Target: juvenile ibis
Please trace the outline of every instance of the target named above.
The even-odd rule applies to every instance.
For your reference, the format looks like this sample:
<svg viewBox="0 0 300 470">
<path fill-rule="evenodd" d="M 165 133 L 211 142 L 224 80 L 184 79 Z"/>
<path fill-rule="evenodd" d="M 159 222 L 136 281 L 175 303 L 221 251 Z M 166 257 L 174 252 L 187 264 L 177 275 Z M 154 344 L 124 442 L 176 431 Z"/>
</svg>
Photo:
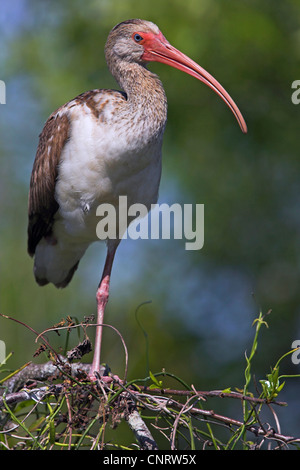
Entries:
<svg viewBox="0 0 300 470">
<path fill-rule="evenodd" d="M 52 283 L 59 288 L 65 288 L 71 280 L 80 260 L 91 243 L 97 240 L 96 226 L 99 221 L 95 211 L 100 204 L 109 203 L 118 209 L 119 196 L 127 196 L 128 206 L 138 202 L 148 208 L 157 202 L 161 171 L 161 150 L 167 115 L 167 100 L 162 84 L 158 77 L 146 68 L 150 61 L 160 62 L 176 68 L 202 81 L 216 92 L 231 109 L 243 132 L 247 132 L 246 124 L 237 106 L 222 86 L 204 69 L 169 43 L 156 25 L 151 22 L 133 18 L 116 25 L 109 34 L 105 48 L 107 66 L 123 91 L 96 89 L 81 94 L 52 113 L 46 122 L 41 134 L 31 176 L 29 198 L 28 251 L 34 259 L 34 273 L 37 283 L 41 286 Z M 100 354 L 104 311 L 109 297 L 109 286 L 113 261 L 121 236 L 107 240 L 107 253 L 103 273 L 96 293 L 97 307 L 97 324 L 95 338 L 94 355 L 89 376 L 94 381 L 100 373 Z"/>
</svg>

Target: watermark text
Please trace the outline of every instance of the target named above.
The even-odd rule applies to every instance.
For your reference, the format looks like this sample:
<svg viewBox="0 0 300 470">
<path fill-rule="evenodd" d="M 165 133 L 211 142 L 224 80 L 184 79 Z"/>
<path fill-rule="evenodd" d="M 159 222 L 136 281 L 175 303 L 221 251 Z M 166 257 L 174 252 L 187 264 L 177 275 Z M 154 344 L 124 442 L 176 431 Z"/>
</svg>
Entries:
<svg viewBox="0 0 300 470">
<path fill-rule="evenodd" d="M 294 80 L 292 83 L 291 88 L 296 90 L 292 93 L 291 98 L 293 104 L 298 105 L 300 102 L 300 80 Z"/>
<path fill-rule="evenodd" d="M 180 204 L 176 203 L 169 205 L 165 203 L 161 204 L 152 204 L 150 213 L 145 205 L 138 203 L 128 206 L 126 196 L 119 196 L 119 201 L 118 208 L 110 204 L 102 204 L 97 207 L 96 214 L 101 218 L 97 225 L 96 230 L 97 236 L 100 240 L 122 238 L 124 239 L 129 238 L 134 240 L 141 239 L 185 239 L 185 250 L 200 250 L 204 244 L 204 204 Z"/>
<path fill-rule="evenodd" d="M 6 349 L 5 342 L 1 340 L 0 341 L 0 365 L 3 364 L 5 364 L 6 354 Z"/>
<path fill-rule="evenodd" d="M 4 81 L 2 80 L 0 80 L 0 104 L 6 104 L 6 86 Z"/>
<path fill-rule="evenodd" d="M 291 358 L 293 364 L 298 365 L 300 362 L 300 340 L 294 340 L 291 347 L 293 348 L 291 349 L 297 349 L 292 353 Z"/>
</svg>

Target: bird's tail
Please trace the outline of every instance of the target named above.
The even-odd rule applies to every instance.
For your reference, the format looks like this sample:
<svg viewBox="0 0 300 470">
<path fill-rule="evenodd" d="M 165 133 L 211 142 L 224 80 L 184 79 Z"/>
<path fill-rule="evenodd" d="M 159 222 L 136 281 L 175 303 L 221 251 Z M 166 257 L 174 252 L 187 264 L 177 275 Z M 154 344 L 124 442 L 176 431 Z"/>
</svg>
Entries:
<svg viewBox="0 0 300 470">
<path fill-rule="evenodd" d="M 67 286 L 71 280 L 78 266 L 80 260 L 84 254 L 88 246 L 89 245 L 63 245 L 59 243 L 53 244 L 49 243 L 46 239 L 42 239 L 36 248 L 34 263 L 34 273 L 36 281 L 41 287 L 49 283 L 53 283 L 58 288 L 63 288 Z"/>
</svg>

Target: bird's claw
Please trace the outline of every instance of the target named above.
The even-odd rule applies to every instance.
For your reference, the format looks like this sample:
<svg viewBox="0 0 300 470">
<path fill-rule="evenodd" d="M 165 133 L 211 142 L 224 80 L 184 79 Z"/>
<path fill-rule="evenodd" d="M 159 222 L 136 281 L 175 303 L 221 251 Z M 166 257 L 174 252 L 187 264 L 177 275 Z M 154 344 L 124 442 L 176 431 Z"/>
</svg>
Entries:
<svg viewBox="0 0 300 470">
<path fill-rule="evenodd" d="M 90 373 L 89 376 L 90 381 L 93 382 L 97 382 L 99 381 L 107 385 L 109 385 L 113 383 L 121 383 L 125 382 L 123 380 L 118 377 L 120 376 L 110 373 L 108 374 L 110 375 L 100 375 L 98 372 L 94 371 L 94 373 Z"/>
</svg>

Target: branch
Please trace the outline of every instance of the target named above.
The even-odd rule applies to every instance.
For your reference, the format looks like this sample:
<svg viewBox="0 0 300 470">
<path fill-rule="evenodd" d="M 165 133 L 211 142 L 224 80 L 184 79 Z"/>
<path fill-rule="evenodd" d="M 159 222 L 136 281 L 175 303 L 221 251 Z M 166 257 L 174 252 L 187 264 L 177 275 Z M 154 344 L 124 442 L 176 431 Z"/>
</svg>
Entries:
<svg viewBox="0 0 300 470">
<path fill-rule="evenodd" d="M 181 415 L 184 412 L 194 416 L 202 416 L 205 418 L 211 418 L 216 421 L 224 424 L 230 427 L 235 426 L 233 427 L 241 428 L 245 426 L 247 430 L 256 436 L 260 436 L 269 439 L 274 439 L 286 444 L 296 443 L 300 443 L 300 438 L 296 438 L 292 436 L 286 436 L 280 433 L 276 432 L 273 428 L 269 426 L 269 429 L 264 429 L 263 426 L 255 425 L 248 425 L 238 420 L 221 415 L 216 413 L 212 410 L 205 410 L 194 406 L 190 406 L 187 408 L 188 403 L 182 404 L 170 398 L 161 396 L 159 397 L 148 394 L 147 395 L 139 392 L 133 392 L 138 400 L 148 409 L 159 411 L 163 411 L 170 415 L 172 414 L 172 407 L 179 410 Z M 197 401 L 202 398 L 197 394 L 193 396 L 191 396 L 188 401 L 191 401 L 193 397 Z M 152 400 L 153 405 L 149 404 Z M 212 392 L 207 392 L 205 393 L 209 394 Z M 176 419 L 179 419 L 179 414 Z M 216 394 L 212 395 L 216 397 Z"/>
<path fill-rule="evenodd" d="M 46 363 L 38 365 L 30 363 L 27 367 L 16 374 L 4 383 L 6 390 L 0 398 L 0 409 L 5 407 L 5 404 L 13 406 L 20 402 L 31 400 L 41 403 L 44 398 L 50 394 L 58 396 L 64 389 L 64 384 L 57 384 L 50 386 L 44 386 L 37 388 L 23 388 L 17 392 L 7 393 L 8 390 L 12 390 L 29 380 L 42 380 L 59 378 L 61 371 L 56 365 L 50 361 Z M 127 409 L 125 413 L 125 419 L 136 438 L 142 450 L 158 450 L 158 447 L 150 432 L 136 408 L 135 402 L 131 399 L 129 394 L 126 392 L 127 405 Z M 79 364 L 67 364 L 70 368 L 67 373 L 75 377 L 82 374 L 82 372 L 88 372 L 90 368 L 90 364 Z M 107 375 L 107 370 L 103 367 L 103 375 Z M 60 361 L 66 361 L 61 356 Z M 103 387 L 108 387 L 105 383 Z"/>
<path fill-rule="evenodd" d="M 140 415 L 136 408 L 135 404 L 131 401 L 129 404 L 129 408 L 127 413 L 125 413 L 125 418 L 130 428 L 133 432 L 142 450 L 158 450 L 158 447 L 149 430 Z"/>
<path fill-rule="evenodd" d="M 30 363 L 23 369 L 18 372 L 2 384 L 8 393 L 19 390 L 29 381 L 44 381 L 51 378 L 56 379 L 61 376 L 62 372 L 66 372 L 74 377 L 78 377 L 83 372 L 88 372 L 90 368 L 90 364 L 79 363 L 69 364 L 64 357 L 60 356 L 61 364 L 59 366 L 51 361 L 49 361 L 43 364 L 38 364 Z M 102 375 L 108 375 L 108 369 L 102 366 Z M 65 365 L 67 365 L 69 371 L 62 371 Z"/>
<path fill-rule="evenodd" d="M 141 388 L 143 392 L 165 395 L 190 396 L 196 395 L 205 400 L 205 396 L 206 397 L 231 398 L 254 403 L 267 404 L 271 403 L 280 406 L 287 406 L 287 402 L 283 402 L 273 401 L 271 402 L 266 399 L 261 398 L 257 398 L 250 396 L 244 395 L 238 392 L 226 392 L 223 390 L 201 391 L 195 390 L 176 390 L 172 389 L 152 388 L 146 386 Z"/>
<path fill-rule="evenodd" d="M 254 405 L 271 404 L 260 398 L 248 397 L 236 392 L 226 392 L 219 390 L 210 391 L 155 389 L 144 387 L 138 391 L 134 388 L 126 388 L 125 384 L 113 380 L 114 388 L 109 388 L 106 383 L 99 380 L 99 384 L 108 389 L 111 396 L 122 398 L 124 405 L 124 417 L 137 440 L 141 449 L 146 450 L 157 450 L 158 447 L 149 430 L 140 415 L 137 408 L 138 404 L 147 409 L 169 417 L 174 420 L 174 431 L 170 438 L 172 442 L 172 448 L 175 448 L 175 433 L 179 423 L 186 427 L 186 416 L 195 417 L 202 417 L 206 420 L 211 419 L 214 423 L 224 424 L 230 428 L 240 428 L 244 427 L 255 436 L 270 440 L 276 440 L 286 445 L 293 443 L 300 444 L 300 439 L 292 436 L 286 436 L 276 431 L 270 426 L 262 426 L 259 422 L 254 425 L 247 425 L 241 421 L 218 414 L 211 410 L 206 410 L 196 406 L 199 400 L 203 400 L 207 397 L 232 398 L 250 401 Z M 82 378 L 82 374 L 87 373 L 91 365 L 79 363 L 71 364 L 61 355 L 57 364 L 50 361 L 44 364 L 29 363 L 26 367 L 4 382 L 5 393 L 0 399 L 0 408 L 31 399 L 39 403 L 49 394 L 57 396 L 66 389 L 64 383 L 31 388 L 24 386 L 29 381 L 44 381 L 48 379 Z M 188 396 L 187 402 L 182 404 L 171 396 Z M 107 369 L 102 368 L 102 376 L 108 375 Z M 278 405 L 285 405 L 283 402 L 272 402 Z M 86 386 L 82 382 L 82 387 Z M 113 400 L 109 400 L 111 405 Z"/>
</svg>

